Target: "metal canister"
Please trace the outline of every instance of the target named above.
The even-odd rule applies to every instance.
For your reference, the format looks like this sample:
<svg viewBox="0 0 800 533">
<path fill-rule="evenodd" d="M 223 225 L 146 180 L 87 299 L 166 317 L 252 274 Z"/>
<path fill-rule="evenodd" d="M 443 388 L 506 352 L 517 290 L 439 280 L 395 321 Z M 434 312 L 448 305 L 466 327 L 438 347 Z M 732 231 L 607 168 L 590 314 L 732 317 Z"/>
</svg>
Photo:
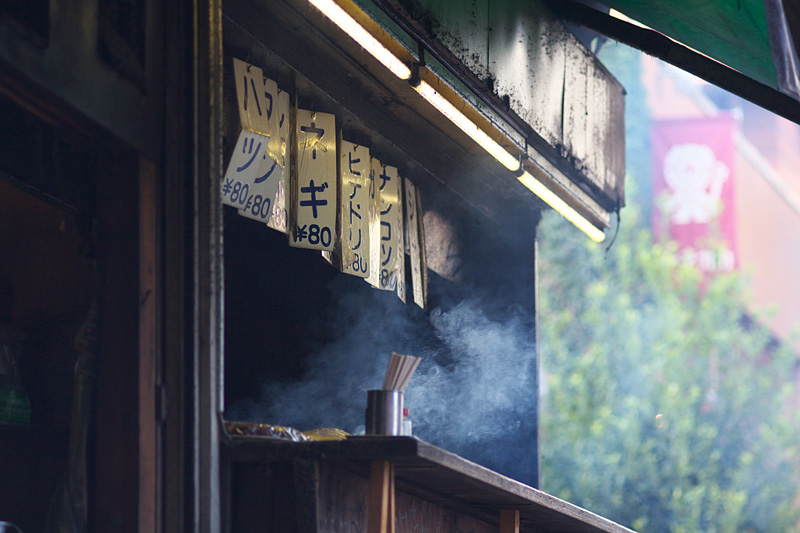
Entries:
<svg viewBox="0 0 800 533">
<path fill-rule="evenodd" d="M 369 390 L 366 413 L 366 435 L 383 435 L 398 436 L 402 434 L 403 411 L 403 392 L 399 390 Z"/>
</svg>

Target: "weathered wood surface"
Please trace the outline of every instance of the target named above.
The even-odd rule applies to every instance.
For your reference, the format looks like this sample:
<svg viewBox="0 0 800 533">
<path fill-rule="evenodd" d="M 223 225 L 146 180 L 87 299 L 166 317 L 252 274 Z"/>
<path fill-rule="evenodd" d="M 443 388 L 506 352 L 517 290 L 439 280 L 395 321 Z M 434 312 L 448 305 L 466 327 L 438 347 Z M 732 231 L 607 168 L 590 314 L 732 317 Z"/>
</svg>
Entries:
<svg viewBox="0 0 800 533">
<path fill-rule="evenodd" d="M 395 467 L 396 486 L 399 491 L 420 498 L 429 503 L 447 508 L 495 526 L 499 525 L 500 510 L 518 510 L 520 514 L 520 531 L 571 532 L 629 532 L 630 530 L 586 510 L 509 478 L 413 437 L 354 437 L 341 441 L 298 443 L 260 437 L 232 437 L 229 453 L 232 461 L 280 461 L 298 457 L 313 458 L 326 463 L 339 465 L 364 477 L 366 484 L 371 461 L 390 461 Z M 398 501 L 398 510 L 403 508 Z"/>
<path fill-rule="evenodd" d="M 504 509 L 500 511 L 500 522 L 499 533 L 519 533 L 519 524 L 520 518 L 519 511 Z"/>
<path fill-rule="evenodd" d="M 392 463 L 388 461 L 374 461 L 371 465 L 370 484 L 368 497 L 367 522 L 367 533 L 395 533 L 394 523 L 392 519 L 395 513 L 395 502 L 394 469 Z"/>
<path fill-rule="evenodd" d="M 510 121 L 527 142 L 602 205 L 612 208 L 624 204 L 624 88 L 541 1 L 517 2 L 506 0 L 471 0 L 460 2 L 445 0 L 420 0 L 414 3 L 413 16 L 405 7 L 409 3 L 398 0 L 374 0 L 378 5 L 406 20 L 407 30 L 419 36 L 418 40 L 427 42 L 431 52 L 474 85 L 485 101 L 504 101 L 503 120 Z"/>
<path fill-rule="evenodd" d="M 369 508 L 365 504 L 368 500 L 370 484 L 366 478 L 331 464 L 326 464 L 321 467 L 319 517 L 317 533 L 361 533 L 367 531 L 370 523 Z M 460 532 L 479 533 L 497 533 L 497 528 L 494 526 L 440 505 L 433 504 L 423 499 L 399 490 L 395 493 L 395 505 L 393 529 L 386 529 L 398 533 L 452 533 Z"/>
</svg>

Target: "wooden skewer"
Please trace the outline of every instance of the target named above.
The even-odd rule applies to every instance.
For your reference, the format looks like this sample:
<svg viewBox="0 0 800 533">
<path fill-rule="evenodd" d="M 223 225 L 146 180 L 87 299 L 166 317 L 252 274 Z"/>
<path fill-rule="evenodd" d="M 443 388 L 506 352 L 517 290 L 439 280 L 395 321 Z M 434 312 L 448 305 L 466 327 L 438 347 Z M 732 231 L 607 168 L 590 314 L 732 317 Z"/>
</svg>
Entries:
<svg viewBox="0 0 800 533">
<path fill-rule="evenodd" d="M 415 371 L 421 360 L 422 359 L 418 357 L 408 356 L 407 359 L 409 363 L 408 367 L 403 376 L 402 374 L 397 387 L 398 390 L 404 391 L 408 384 Z"/>
<path fill-rule="evenodd" d="M 420 357 L 404 355 L 393 352 L 388 366 L 383 385 L 383 390 L 399 390 L 404 391 L 417 367 L 421 359 Z"/>
<path fill-rule="evenodd" d="M 407 358 L 401 355 L 399 359 L 400 363 L 393 378 L 392 387 L 393 390 L 398 390 L 399 381 L 407 362 Z"/>
<path fill-rule="evenodd" d="M 393 352 L 391 357 L 384 381 L 383 390 L 391 390 L 392 388 L 393 382 L 397 373 L 397 369 L 400 361 L 400 354 Z"/>
</svg>

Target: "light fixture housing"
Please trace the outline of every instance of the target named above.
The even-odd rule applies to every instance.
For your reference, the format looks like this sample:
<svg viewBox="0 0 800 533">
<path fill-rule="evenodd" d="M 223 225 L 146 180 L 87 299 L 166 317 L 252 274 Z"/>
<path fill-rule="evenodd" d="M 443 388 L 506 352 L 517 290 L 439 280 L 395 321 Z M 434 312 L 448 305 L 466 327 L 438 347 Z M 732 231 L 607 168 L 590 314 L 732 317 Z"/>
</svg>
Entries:
<svg viewBox="0 0 800 533">
<path fill-rule="evenodd" d="M 547 187 L 527 171 L 523 171 L 522 175 L 517 179 L 527 188 L 535 194 L 551 207 L 582 231 L 591 239 L 596 242 L 602 242 L 605 238 L 605 233 L 596 227 L 584 217 Z"/>
<path fill-rule="evenodd" d="M 332 0 L 310 0 L 308 1 L 318 9 L 329 19 L 360 45 L 370 54 L 400 79 L 407 80 L 411 77 L 411 71 L 409 67 L 382 44 L 351 16 Z"/>
<path fill-rule="evenodd" d="M 321 12 L 370 54 L 400 79 L 409 81 L 412 87 L 428 102 L 504 166 L 515 174 L 521 183 L 588 236 L 595 242 L 602 242 L 605 238 L 604 232 L 565 201 L 547 185 L 523 168 L 522 161 L 499 144 L 431 85 L 412 73 L 411 69 L 333 0 L 308 0 Z"/>
<path fill-rule="evenodd" d="M 470 137 L 504 166 L 513 172 L 520 170 L 520 162 L 518 158 L 507 151 L 494 140 L 424 80 L 420 80 L 418 84 L 413 86 L 418 93 L 451 121 L 455 125 Z"/>
</svg>

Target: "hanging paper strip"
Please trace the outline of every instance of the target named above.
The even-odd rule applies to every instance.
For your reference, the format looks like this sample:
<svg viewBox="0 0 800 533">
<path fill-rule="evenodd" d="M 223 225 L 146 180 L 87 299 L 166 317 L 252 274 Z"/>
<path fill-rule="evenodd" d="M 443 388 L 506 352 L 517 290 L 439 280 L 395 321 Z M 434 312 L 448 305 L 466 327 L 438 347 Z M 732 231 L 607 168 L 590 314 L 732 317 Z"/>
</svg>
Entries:
<svg viewBox="0 0 800 533">
<path fill-rule="evenodd" d="M 420 254 L 419 266 L 422 289 L 422 297 L 421 301 L 414 301 L 423 309 L 427 308 L 428 285 L 427 250 L 425 235 L 425 229 L 420 189 L 417 187 L 415 196 L 416 200 L 416 216 L 419 246 L 419 256 Z"/>
<path fill-rule="evenodd" d="M 250 187 L 250 194 L 244 206 L 239 209 L 238 214 L 265 223 L 269 223 L 280 184 L 283 168 L 278 152 L 280 145 L 279 134 L 277 125 L 278 105 L 278 89 L 275 81 L 263 78 L 263 90 L 264 98 L 263 103 L 264 111 L 268 119 L 270 137 L 257 172 Z"/>
<path fill-rule="evenodd" d="M 290 245 L 297 247 L 331 251 L 334 245 L 337 194 L 336 179 L 336 144 L 335 115 L 305 110 L 298 110 L 296 119 L 297 159 L 297 171 L 294 183 L 293 202 L 292 208 L 296 214 L 290 237 Z"/>
<path fill-rule="evenodd" d="M 234 58 L 233 60 L 235 81 L 240 122 L 243 129 L 269 137 L 276 128 L 271 118 L 273 107 L 273 95 L 266 91 L 263 73 L 261 69 Z"/>
<path fill-rule="evenodd" d="M 401 224 L 403 228 L 403 235 L 400 239 L 398 250 L 397 277 L 396 292 L 399 299 L 406 304 L 406 255 L 409 250 L 407 216 L 404 218 L 401 214 Z M 405 205 L 403 192 L 405 188 L 402 183 L 407 180 L 401 179 L 398 180 L 401 190 L 399 196 L 401 205 Z"/>
<path fill-rule="evenodd" d="M 424 304 L 423 281 L 421 269 L 421 248 L 419 227 L 418 223 L 419 213 L 417 199 L 417 190 L 413 183 L 409 180 L 405 178 L 406 221 L 407 221 L 410 264 L 412 279 L 412 289 L 414 301 L 418 306 L 424 308 Z"/>
<path fill-rule="evenodd" d="M 237 208 L 240 215 L 266 223 L 270 220 L 279 185 L 279 179 L 282 169 L 275 158 L 268 150 L 269 145 L 278 141 L 277 113 L 277 85 L 274 81 L 265 79 L 261 69 L 234 58 L 233 65 L 237 98 L 237 105 L 241 128 L 222 183 L 222 193 L 223 203 Z"/>
<path fill-rule="evenodd" d="M 381 259 L 380 248 L 381 229 L 380 222 L 380 194 L 378 178 L 382 167 L 380 160 L 371 157 L 370 174 L 370 198 L 369 221 L 370 258 L 369 274 L 366 280 L 369 284 L 376 288 L 380 288 L 380 263 Z"/>
<path fill-rule="evenodd" d="M 254 202 L 253 190 L 256 181 L 272 159 L 267 156 L 266 146 L 269 139 L 262 135 L 245 130 L 240 133 L 222 182 L 222 200 L 224 204 L 243 209 Z M 265 220 L 269 218 L 270 213 L 267 208 Z"/>
<path fill-rule="evenodd" d="M 342 141 L 340 166 L 342 179 L 342 188 L 340 192 L 340 216 L 342 272 L 365 278 L 369 276 L 370 268 L 369 210 L 370 206 L 370 157 L 369 148 L 346 141 Z"/>
<path fill-rule="evenodd" d="M 280 162 L 280 148 L 279 125 L 280 114 L 279 95 L 279 89 L 276 81 L 275 81 L 264 76 L 263 81 L 265 97 L 267 101 L 265 105 L 269 122 L 269 131 L 270 141 L 268 145 L 268 152 L 273 159 Z"/>
<path fill-rule="evenodd" d="M 382 167 L 376 177 L 378 189 L 380 193 L 380 288 L 384 290 L 396 290 L 398 274 L 398 267 L 402 253 L 403 235 L 403 205 L 401 195 L 401 188 L 397 168 L 386 165 Z"/>
<path fill-rule="evenodd" d="M 291 113 L 289 92 L 279 90 L 277 102 L 276 121 L 278 129 L 277 142 L 277 159 L 281 173 L 273 177 L 277 180 L 277 189 L 272 205 L 272 215 L 269 219 L 268 227 L 287 234 L 288 218 L 288 198 L 290 189 L 289 140 L 289 134 L 291 130 Z M 271 137 L 269 147 L 273 146 Z"/>
</svg>

